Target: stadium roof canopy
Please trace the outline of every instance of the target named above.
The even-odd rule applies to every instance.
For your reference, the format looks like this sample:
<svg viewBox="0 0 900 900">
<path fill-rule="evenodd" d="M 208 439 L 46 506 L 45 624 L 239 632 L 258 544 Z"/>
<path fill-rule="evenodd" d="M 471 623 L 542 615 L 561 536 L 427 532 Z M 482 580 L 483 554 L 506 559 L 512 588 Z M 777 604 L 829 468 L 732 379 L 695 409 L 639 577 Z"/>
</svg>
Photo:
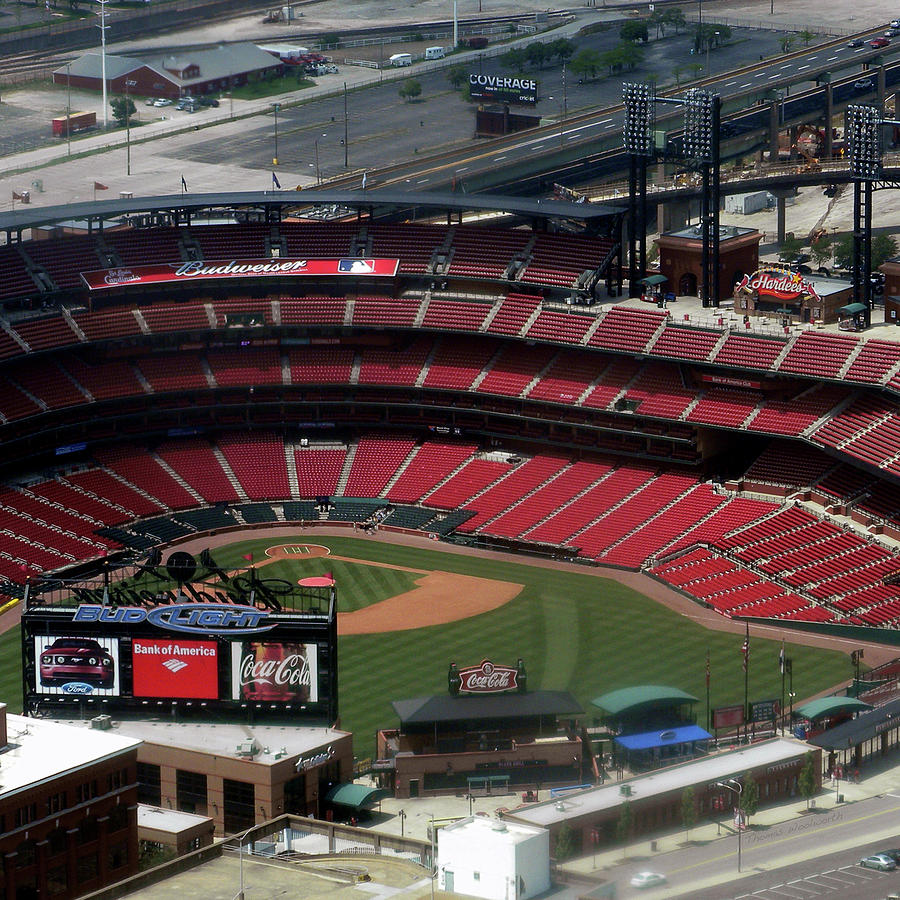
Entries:
<svg viewBox="0 0 900 900">
<path fill-rule="evenodd" d="M 814 737 L 809 739 L 808 743 L 830 751 L 853 748 L 887 731 L 900 728 L 900 698 L 864 712 L 854 719 L 845 722 Z"/>
<path fill-rule="evenodd" d="M 391 792 L 380 788 L 375 788 L 365 785 L 353 783 L 343 783 L 335 786 L 329 790 L 324 799 L 327 803 L 349 807 L 358 810 L 372 807 L 383 799 L 392 796 Z"/>
<path fill-rule="evenodd" d="M 872 705 L 853 697 L 841 696 L 831 696 L 813 700 L 796 709 L 796 713 L 804 718 L 814 719 L 826 716 L 871 710 Z"/>
<path fill-rule="evenodd" d="M 74 220 L 86 220 L 89 230 L 102 229 L 104 222 L 137 215 L 168 214 L 185 223 L 205 212 L 215 210 L 221 215 L 223 210 L 258 211 L 272 218 L 299 214 L 310 207 L 335 207 L 348 209 L 371 216 L 380 216 L 407 211 L 418 215 L 444 212 L 448 215 L 476 212 L 494 212 L 538 222 L 554 219 L 564 219 L 584 223 L 625 215 L 625 207 L 602 204 L 577 203 L 567 200 L 522 198 L 488 194 L 422 192 L 388 189 L 363 190 L 276 190 L 193 194 L 189 193 L 92 201 L 45 207 L 18 206 L 15 210 L 0 213 L 0 231 L 15 235 L 24 230 Z"/>
<path fill-rule="evenodd" d="M 462 721 L 479 719 L 520 718 L 555 715 L 581 715 L 584 711 L 569 692 L 542 691 L 521 693 L 512 692 L 480 695 L 476 694 L 460 696 L 444 695 L 393 701 L 392 705 L 403 725 Z"/>
<path fill-rule="evenodd" d="M 617 690 L 603 695 L 592 700 L 592 704 L 600 708 L 610 715 L 618 715 L 633 712 L 642 707 L 651 706 L 676 705 L 687 702 L 699 702 L 697 698 L 677 688 L 657 685 L 642 685 Z"/>
<path fill-rule="evenodd" d="M 712 735 L 696 724 L 682 727 L 625 736 L 616 737 L 614 741 L 629 750 L 646 750 L 685 743 L 708 740 L 712 739 Z"/>
</svg>

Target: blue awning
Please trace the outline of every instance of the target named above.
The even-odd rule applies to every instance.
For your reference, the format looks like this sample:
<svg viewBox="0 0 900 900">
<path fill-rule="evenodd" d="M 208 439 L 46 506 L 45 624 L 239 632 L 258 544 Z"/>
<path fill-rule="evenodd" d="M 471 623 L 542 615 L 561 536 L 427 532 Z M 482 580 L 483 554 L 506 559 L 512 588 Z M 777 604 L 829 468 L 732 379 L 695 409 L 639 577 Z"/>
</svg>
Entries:
<svg viewBox="0 0 900 900">
<path fill-rule="evenodd" d="M 697 725 L 691 725 L 676 728 L 619 737 L 615 739 L 617 743 L 629 750 L 643 750 L 711 739 L 712 735 Z"/>
</svg>

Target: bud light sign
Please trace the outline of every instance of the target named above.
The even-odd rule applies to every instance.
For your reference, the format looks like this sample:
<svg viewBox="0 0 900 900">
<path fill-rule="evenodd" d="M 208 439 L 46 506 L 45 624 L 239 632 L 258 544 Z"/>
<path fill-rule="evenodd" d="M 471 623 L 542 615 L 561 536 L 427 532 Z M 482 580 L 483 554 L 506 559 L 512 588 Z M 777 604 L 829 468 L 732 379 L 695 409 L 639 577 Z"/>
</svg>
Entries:
<svg viewBox="0 0 900 900">
<path fill-rule="evenodd" d="M 83 604 L 78 607 L 73 618 L 74 622 L 135 624 L 147 621 L 158 627 L 174 631 L 196 634 L 256 633 L 270 631 L 274 626 L 259 625 L 267 618 L 268 613 L 249 606 L 212 603 L 182 603 L 155 607 L 150 610 L 138 607 L 108 607 Z"/>
</svg>

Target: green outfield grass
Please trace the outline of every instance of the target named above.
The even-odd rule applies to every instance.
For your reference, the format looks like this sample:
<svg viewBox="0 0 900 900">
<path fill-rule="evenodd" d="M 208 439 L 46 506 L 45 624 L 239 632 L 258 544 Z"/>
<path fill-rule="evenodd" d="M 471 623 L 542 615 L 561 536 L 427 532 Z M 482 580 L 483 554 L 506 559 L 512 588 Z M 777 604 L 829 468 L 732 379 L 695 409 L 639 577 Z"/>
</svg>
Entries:
<svg viewBox="0 0 900 900">
<path fill-rule="evenodd" d="M 508 664 L 522 656 L 527 668 L 529 689 L 571 690 L 591 720 L 597 711 L 589 701 L 605 692 L 637 684 L 656 683 L 680 688 L 700 698 L 695 708 L 699 723 L 706 723 L 706 658 L 710 655 L 712 707 L 742 702 L 744 690 L 741 649 L 743 634 L 713 633 L 622 585 L 587 572 L 573 574 L 492 558 L 482 558 L 346 538 L 298 536 L 298 543 L 306 540 L 330 547 L 335 555 L 426 570 L 442 570 L 523 584 L 521 595 L 502 608 L 452 624 L 383 634 L 346 636 L 339 639 L 340 726 L 353 732 L 356 756 L 372 756 L 376 729 L 399 724 L 390 701 L 446 691 L 448 663 L 474 664 L 486 657 Z M 294 579 L 332 571 L 337 581 L 339 610 L 352 611 L 413 587 L 416 574 L 327 558 L 316 558 L 297 563 L 273 563 L 264 570 L 268 576 Z M 853 676 L 847 654 L 788 644 L 787 654 L 793 658 L 794 690 L 800 700 Z M 781 684 L 778 657 L 781 642 L 757 638 L 751 625 L 750 701 L 780 698 Z M 0 690 L 12 709 L 22 705 L 18 630 L 0 637 Z M 258 561 L 272 540 L 240 541 L 213 554 L 224 570 L 246 565 L 241 557 L 251 551 Z"/>
</svg>

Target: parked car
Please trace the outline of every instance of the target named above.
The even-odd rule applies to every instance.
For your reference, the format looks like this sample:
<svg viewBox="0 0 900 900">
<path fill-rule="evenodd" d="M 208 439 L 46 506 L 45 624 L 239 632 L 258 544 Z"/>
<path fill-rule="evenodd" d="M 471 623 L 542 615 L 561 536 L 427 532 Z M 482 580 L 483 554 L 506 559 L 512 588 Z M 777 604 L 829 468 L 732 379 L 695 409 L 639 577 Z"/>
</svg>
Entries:
<svg viewBox="0 0 900 900">
<path fill-rule="evenodd" d="M 862 47 L 864 44 L 864 40 L 861 38 L 854 38 L 847 42 L 847 47 L 852 48 Z"/>
<path fill-rule="evenodd" d="M 46 686 L 78 681 L 100 687 L 112 687 L 114 679 L 114 665 L 112 657 L 96 640 L 84 638 L 58 638 L 40 653 L 40 683 Z"/>
<path fill-rule="evenodd" d="M 900 29 L 900 19 L 895 19 L 890 22 L 889 25 L 892 28 L 896 28 Z"/>
<path fill-rule="evenodd" d="M 864 91 L 871 90 L 874 88 L 873 82 L 869 79 L 860 79 L 855 82 L 853 86 L 854 90 L 860 91 Z"/>
<path fill-rule="evenodd" d="M 195 104 L 196 102 L 194 98 L 187 96 L 180 98 L 175 105 L 175 109 L 180 110 L 184 110 L 187 106 Z"/>
<path fill-rule="evenodd" d="M 173 101 L 167 98 L 158 98 L 153 101 L 153 107 L 164 107 L 172 105 Z"/>
<path fill-rule="evenodd" d="M 897 863 L 890 857 L 882 853 L 877 853 L 861 859 L 858 864 L 863 867 L 875 869 L 882 871 L 894 871 L 897 867 Z"/>
<path fill-rule="evenodd" d="M 666 878 L 661 874 L 647 871 L 635 874 L 630 881 L 631 886 L 639 888 L 643 888 L 656 886 L 666 883 Z"/>
<path fill-rule="evenodd" d="M 891 43 L 890 39 L 886 37 L 877 37 L 869 41 L 869 46 L 877 49 L 886 47 L 890 45 Z"/>
<path fill-rule="evenodd" d="M 900 849 L 889 849 L 880 852 L 879 855 L 887 856 L 892 859 L 896 863 L 900 864 Z"/>
<path fill-rule="evenodd" d="M 219 106 L 219 100 L 213 97 L 203 96 L 197 101 L 200 106 L 205 107 L 211 107 L 218 108 Z"/>
</svg>

